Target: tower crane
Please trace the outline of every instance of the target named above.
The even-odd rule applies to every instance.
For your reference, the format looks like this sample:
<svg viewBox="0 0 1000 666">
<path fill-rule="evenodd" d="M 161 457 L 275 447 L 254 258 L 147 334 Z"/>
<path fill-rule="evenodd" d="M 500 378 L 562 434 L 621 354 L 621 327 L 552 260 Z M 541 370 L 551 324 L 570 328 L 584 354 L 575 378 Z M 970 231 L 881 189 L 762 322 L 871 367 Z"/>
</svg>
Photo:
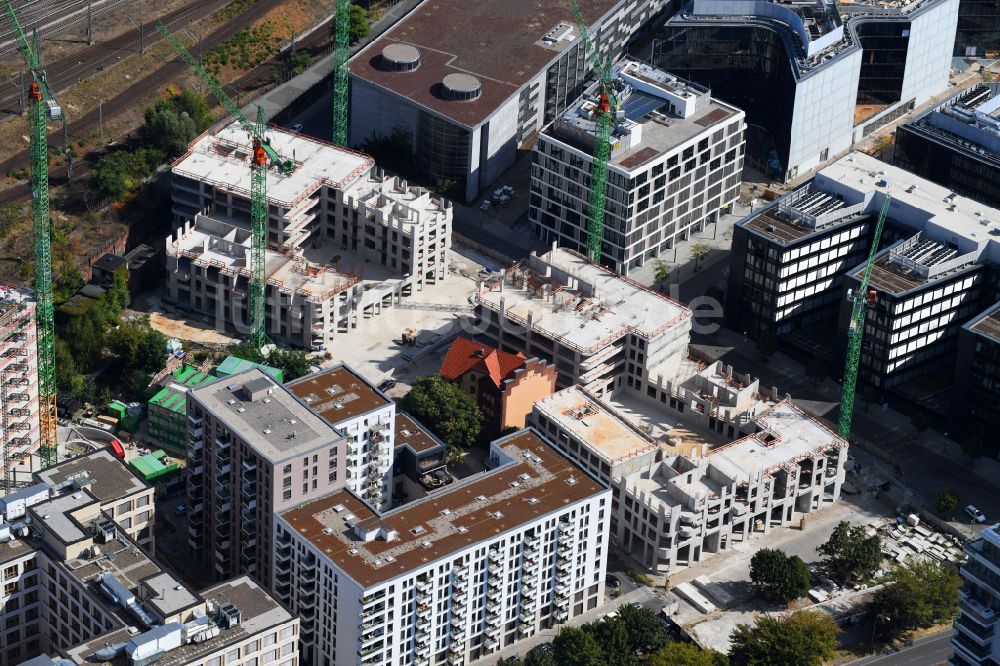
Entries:
<svg viewBox="0 0 1000 666">
<path fill-rule="evenodd" d="M 251 136 L 252 150 L 250 165 L 251 177 L 251 199 L 250 203 L 251 229 L 250 277 L 248 307 L 250 326 L 250 341 L 258 351 L 267 343 L 265 307 L 266 281 L 265 268 L 267 223 L 266 176 L 269 166 L 275 166 L 281 173 L 288 174 L 295 170 L 295 161 L 285 159 L 272 148 L 265 135 L 266 126 L 262 109 L 258 107 L 257 121 L 251 121 L 229 97 L 215 80 L 161 22 L 157 21 L 156 28 L 184 61 L 205 81 L 216 98 Z"/>
<path fill-rule="evenodd" d="M 613 111 L 619 107 L 613 89 L 610 63 L 602 62 L 591 39 L 587 25 L 576 0 L 567 0 L 576 22 L 584 44 L 585 51 L 599 77 L 600 85 L 600 95 L 598 105 L 594 112 L 595 130 L 595 140 L 591 171 L 587 234 L 588 257 L 595 263 L 600 262 L 603 237 L 606 189 Z"/>
<path fill-rule="evenodd" d="M 336 0 L 335 7 L 335 29 L 333 58 L 334 62 L 333 79 L 333 125 L 332 139 L 333 143 L 340 146 L 347 146 L 347 137 L 349 106 L 349 90 L 348 67 L 349 45 L 350 0 Z"/>
<path fill-rule="evenodd" d="M 57 461 L 58 432 L 57 427 L 54 314 L 52 278 L 48 171 L 47 118 L 65 121 L 62 112 L 48 84 L 46 73 L 41 64 L 38 32 L 34 33 L 34 45 L 30 44 L 17 18 L 9 0 L 5 8 L 7 18 L 20 46 L 31 79 L 28 103 L 30 155 L 32 187 L 32 206 L 36 310 L 36 344 L 40 454 L 43 467 L 48 467 Z"/>
<path fill-rule="evenodd" d="M 838 426 L 841 437 L 847 440 L 850 436 L 856 390 L 857 378 L 864 334 L 866 312 L 869 307 L 875 303 L 876 293 L 869 289 L 870 278 L 874 264 L 886 216 L 890 205 L 891 197 L 887 191 L 878 217 L 866 266 L 858 289 L 854 296 L 848 334 L 848 342 L 845 367 L 842 383 L 842 394 Z"/>
</svg>

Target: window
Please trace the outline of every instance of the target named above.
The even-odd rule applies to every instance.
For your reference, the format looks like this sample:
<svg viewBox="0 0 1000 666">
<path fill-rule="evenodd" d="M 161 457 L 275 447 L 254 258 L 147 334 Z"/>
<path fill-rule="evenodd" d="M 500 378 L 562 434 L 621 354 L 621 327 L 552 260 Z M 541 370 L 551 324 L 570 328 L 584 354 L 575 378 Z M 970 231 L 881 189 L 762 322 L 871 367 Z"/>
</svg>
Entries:
<svg viewBox="0 0 1000 666">
<path fill-rule="evenodd" d="M 283 491 L 283 499 L 286 500 L 290 500 L 292 495 L 292 491 L 289 489 L 287 489 Z"/>
</svg>

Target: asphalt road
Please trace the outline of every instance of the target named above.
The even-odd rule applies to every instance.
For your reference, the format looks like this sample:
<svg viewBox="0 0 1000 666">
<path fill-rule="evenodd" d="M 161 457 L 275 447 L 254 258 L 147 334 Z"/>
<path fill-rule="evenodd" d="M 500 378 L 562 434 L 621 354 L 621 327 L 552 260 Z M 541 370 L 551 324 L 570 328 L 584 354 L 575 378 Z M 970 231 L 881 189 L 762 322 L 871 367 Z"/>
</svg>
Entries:
<svg viewBox="0 0 1000 666">
<path fill-rule="evenodd" d="M 953 652 L 950 646 L 952 631 L 948 629 L 939 633 L 924 637 L 899 650 L 873 655 L 851 662 L 851 666 L 934 666 L 947 662 Z"/>
</svg>

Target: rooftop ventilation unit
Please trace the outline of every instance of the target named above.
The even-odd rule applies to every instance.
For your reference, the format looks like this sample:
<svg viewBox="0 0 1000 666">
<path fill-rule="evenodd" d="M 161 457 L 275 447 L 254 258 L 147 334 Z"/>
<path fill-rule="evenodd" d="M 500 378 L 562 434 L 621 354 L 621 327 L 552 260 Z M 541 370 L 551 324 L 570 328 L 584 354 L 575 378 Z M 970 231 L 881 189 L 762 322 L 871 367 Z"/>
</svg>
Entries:
<svg viewBox="0 0 1000 666">
<path fill-rule="evenodd" d="M 217 621 L 220 626 L 226 629 L 230 629 L 239 625 L 241 620 L 241 613 L 235 605 L 230 603 L 226 603 L 219 606 L 218 610 Z"/>
<path fill-rule="evenodd" d="M 99 543 L 107 543 L 115 539 L 116 535 L 116 528 L 114 522 L 104 516 L 95 520 L 92 528 L 95 539 Z"/>
<path fill-rule="evenodd" d="M 397 72 L 405 72 L 412 71 L 419 67 L 420 63 L 420 53 L 418 49 L 408 44 L 394 43 L 388 45 L 382 50 L 381 57 L 381 64 L 385 70 Z"/>
<path fill-rule="evenodd" d="M 469 74 L 459 73 L 446 75 L 441 83 L 443 98 L 454 101 L 470 101 L 479 97 L 481 93 L 481 84 L 478 78 Z"/>
</svg>

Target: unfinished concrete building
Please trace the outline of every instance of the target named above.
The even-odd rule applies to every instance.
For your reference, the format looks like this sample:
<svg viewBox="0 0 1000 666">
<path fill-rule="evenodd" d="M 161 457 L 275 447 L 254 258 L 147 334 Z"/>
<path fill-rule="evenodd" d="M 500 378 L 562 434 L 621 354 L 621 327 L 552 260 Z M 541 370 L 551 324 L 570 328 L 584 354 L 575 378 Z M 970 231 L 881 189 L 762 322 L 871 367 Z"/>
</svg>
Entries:
<svg viewBox="0 0 1000 666">
<path fill-rule="evenodd" d="M 266 273 L 267 329 L 271 339 L 317 351 L 331 344 L 337 332 L 344 332 L 446 276 L 452 213 L 450 202 L 377 170 L 371 157 L 288 132 L 271 128 L 268 139 L 278 152 L 294 160 L 297 168 L 290 174 L 269 170 Z M 247 331 L 247 294 L 250 275 L 249 166 L 250 145 L 246 134 L 235 124 L 198 138 L 172 168 L 172 198 L 176 230 L 167 240 L 168 300 L 183 309 L 213 317 L 217 327 Z"/>
<path fill-rule="evenodd" d="M 559 388 L 579 383 L 595 394 L 603 395 L 625 385 L 637 392 L 651 391 L 658 378 L 672 377 L 675 369 L 686 356 L 692 312 L 683 305 L 610 270 L 593 264 L 584 255 L 554 245 L 544 256 L 535 254 L 504 271 L 499 281 L 479 289 L 475 297 L 477 318 L 487 342 L 500 350 L 541 358 L 557 366 Z"/>
<path fill-rule="evenodd" d="M 0 472 L 0 488 L 13 487 L 19 474 L 27 481 L 30 477 L 30 457 L 39 447 L 38 379 L 36 349 L 35 301 L 33 292 L 0 282 L 0 411 L 0 452 L 2 468 Z M 24 463 L 23 472 L 18 470 Z"/>
<path fill-rule="evenodd" d="M 610 402 L 599 399 L 577 385 L 536 403 L 531 421 L 549 441 L 613 488 L 610 539 L 653 571 L 671 573 L 774 527 L 791 525 L 798 517 L 837 502 L 844 478 L 847 442 L 786 399 L 775 403 L 757 394 L 745 412 L 732 415 L 737 439 L 710 449 L 707 443 L 683 448 L 673 438 L 661 436 L 643 423 L 636 422 Z M 688 396 L 694 401 L 711 399 L 692 390 Z"/>
</svg>

